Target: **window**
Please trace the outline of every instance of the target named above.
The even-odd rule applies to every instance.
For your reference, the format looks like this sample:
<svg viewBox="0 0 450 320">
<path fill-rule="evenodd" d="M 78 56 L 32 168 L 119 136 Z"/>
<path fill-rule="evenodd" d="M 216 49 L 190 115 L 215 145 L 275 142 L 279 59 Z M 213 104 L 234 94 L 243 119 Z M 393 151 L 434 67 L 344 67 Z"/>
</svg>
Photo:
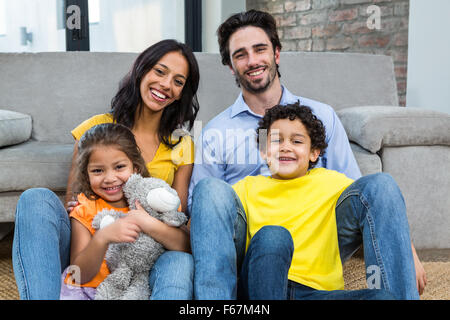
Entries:
<svg viewBox="0 0 450 320">
<path fill-rule="evenodd" d="M 6 13 L 5 0 L 0 0 L 0 36 L 2 36 L 6 35 Z"/>
<path fill-rule="evenodd" d="M 114 52 L 141 52 L 149 46 L 160 40 L 172 38 L 188 44 L 196 51 L 218 52 L 217 39 L 215 32 L 219 24 L 231 14 L 236 12 L 245 10 L 245 0 L 38 0 L 0 0 L 0 52 L 36 52 L 82 50 Z"/>
<path fill-rule="evenodd" d="M 167 38 L 172 38 L 184 42 L 184 0 L 89 0 L 89 19 L 91 24 L 89 25 L 90 51 L 140 52 L 152 44 Z M 97 23 L 93 24 L 91 19 L 96 19 Z"/>
<path fill-rule="evenodd" d="M 246 0 L 202 0 L 202 48 L 204 52 L 219 52 L 219 47 L 218 45 L 216 31 L 220 24 L 230 16 L 235 13 L 241 12 L 246 10 Z"/>
<path fill-rule="evenodd" d="M 30 0 L 0 0 L 0 28 L 3 34 L 0 38 L 0 52 L 34 52 L 57 51 L 65 51 L 65 33 L 64 29 L 58 29 L 58 0 L 44 0 L 40 1 Z"/>
<path fill-rule="evenodd" d="M 89 0 L 88 3 L 88 7 L 89 23 L 92 24 L 99 23 L 100 21 L 100 0 Z"/>
</svg>

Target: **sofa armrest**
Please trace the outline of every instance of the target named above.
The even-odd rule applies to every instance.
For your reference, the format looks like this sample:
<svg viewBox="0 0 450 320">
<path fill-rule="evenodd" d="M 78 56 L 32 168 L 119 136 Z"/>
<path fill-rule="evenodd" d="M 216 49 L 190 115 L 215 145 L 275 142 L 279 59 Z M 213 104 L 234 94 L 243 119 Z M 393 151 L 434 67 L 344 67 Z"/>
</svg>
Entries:
<svg viewBox="0 0 450 320">
<path fill-rule="evenodd" d="M 31 138 L 32 128 L 32 120 L 31 116 L 17 112 L 8 110 L 0 109 L 0 148 L 21 143 L 26 141 Z"/>
<path fill-rule="evenodd" d="M 347 133 L 349 140 L 356 143 L 365 149 L 373 153 L 377 152 L 385 146 L 393 146 L 450 145 L 450 115 L 446 113 L 416 108 L 384 106 L 364 106 L 362 107 L 352 107 L 339 110 L 337 113 Z"/>
</svg>

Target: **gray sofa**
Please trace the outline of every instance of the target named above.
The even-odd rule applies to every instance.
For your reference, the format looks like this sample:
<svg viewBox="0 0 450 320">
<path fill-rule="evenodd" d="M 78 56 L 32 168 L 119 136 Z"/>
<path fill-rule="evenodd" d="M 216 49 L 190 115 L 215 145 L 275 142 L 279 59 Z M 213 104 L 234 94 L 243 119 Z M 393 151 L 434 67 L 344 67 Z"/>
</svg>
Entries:
<svg viewBox="0 0 450 320">
<path fill-rule="evenodd" d="M 352 142 L 352 147 L 363 174 L 368 174 L 381 171 L 390 173 L 397 181 L 405 197 L 412 237 L 416 248 L 450 248 L 450 114 L 399 107 L 392 59 L 386 56 L 343 53 L 282 53 L 280 68 L 282 82 L 295 94 L 318 100 L 332 105 L 338 113 Z M 74 142 L 70 134 L 71 129 L 92 115 L 109 111 L 110 102 L 118 86 L 119 80 L 126 74 L 138 54 L 128 53 L 65 52 L 61 53 L 16 54 L 0 53 L 0 110 L 0 123 L 0 223 L 13 222 L 18 196 L 26 189 L 36 187 L 47 187 L 62 196 L 65 191 Z M 235 100 L 239 91 L 228 68 L 221 65 L 218 54 L 196 53 L 200 65 L 201 81 L 198 95 L 201 107 L 195 131 Z"/>
</svg>

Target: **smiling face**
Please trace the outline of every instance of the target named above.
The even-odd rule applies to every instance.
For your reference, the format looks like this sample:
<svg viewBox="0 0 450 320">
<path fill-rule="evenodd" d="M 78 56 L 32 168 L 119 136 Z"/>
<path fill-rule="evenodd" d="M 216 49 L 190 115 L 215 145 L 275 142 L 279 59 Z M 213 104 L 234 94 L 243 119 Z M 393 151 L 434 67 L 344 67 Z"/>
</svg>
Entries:
<svg viewBox="0 0 450 320">
<path fill-rule="evenodd" d="M 277 66 L 279 63 L 280 51 L 277 47 L 274 52 L 272 44 L 269 38 L 263 29 L 252 26 L 248 26 L 240 29 L 233 33 L 229 40 L 229 49 L 231 60 L 231 70 L 242 87 L 242 89 L 254 94 L 264 92 L 278 79 Z"/>
<path fill-rule="evenodd" d="M 273 122 L 268 133 L 266 154 L 262 154 L 267 163 L 274 179 L 294 179 L 305 175 L 308 170 L 310 161 L 316 161 L 321 151 L 315 149 L 311 150 L 311 139 L 303 123 L 298 119 L 293 120 L 285 119 L 280 119 Z"/>
<path fill-rule="evenodd" d="M 112 146 L 98 145 L 93 149 L 89 158 L 87 169 L 90 185 L 93 192 L 98 196 L 114 207 L 126 207 L 127 204 L 122 189 L 128 179 L 135 171 L 132 162 L 125 153 L 118 149 L 117 146 Z"/>
<path fill-rule="evenodd" d="M 142 79 L 140 85 L 140 92 L 143 104 L 148 110 L 155 112 L 161 112 L 164 108 L 180 98 L 189 73 L 189 67 L 186 58 L 178 51 L 166 53 Z"/>
</svg>

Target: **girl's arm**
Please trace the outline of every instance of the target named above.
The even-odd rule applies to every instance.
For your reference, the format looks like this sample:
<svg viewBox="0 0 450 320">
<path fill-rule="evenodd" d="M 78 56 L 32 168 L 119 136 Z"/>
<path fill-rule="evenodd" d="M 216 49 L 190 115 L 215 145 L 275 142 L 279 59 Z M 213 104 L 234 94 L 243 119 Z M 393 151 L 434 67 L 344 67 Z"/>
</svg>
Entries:
<svg viewBox="0 0 450 320">
<path fill-rule="evenodd" d="M 113 223 L 91 235 L 88 229 L 81 223 L 78 220 L 71 218 L 71 225 L 72 229 L 71 234 L 71 265 L 77 265 L 80 269 L 80 282 L 83 284 L 92 280 L 99 271 L 109 244 L 115 242 L 134 242 L 141 230 L 138 225 L 131 220 L 119 219 Z"/>
<path fill-rule="evenodd" d="M 130 210 L 126 216 L 121 219 L 126 220 L 133 220 L 138 224 L 142 231 L 164 246 L 168 250 L 190 252 L 190 243 L 189 234 L 185 226 L 179 227 L 173 227 L 149 215 L 137 201 L 136 204 L 137 210 Z"/>
<path fill-rule="evenodd" d="M 148 215 L 142 207 L 138 204 L 138 209 L 130 211 L 128 215 L 130 218 L 137 217 L 142 231 L 152 237 L 158 242 L 162 244 L 168 250 L 191 252 L 190 243 L 190 235 L 188 227 L 184 225 L 178 228 L 169 226 L 157 219 Z M 179 167 L 175 174 L 174 180 L 172 186 L 177 192 L 181 202 L 182 212 L 185 212 L 187 205 L 187 195 L 189 182 L 192 172 L 193 164 L 187 164 Z"/>
<path fill-rule="evenodd" d="M 81 223 L 77 220 L 72 218 L 71 221 L 71 265 L 77 265 L 80 269 L 80 285 L 90 281 L 98 273 L 108 246 L 108 244 L 99 237 L 92 236 L 88 229 Z"/>
</svg>

